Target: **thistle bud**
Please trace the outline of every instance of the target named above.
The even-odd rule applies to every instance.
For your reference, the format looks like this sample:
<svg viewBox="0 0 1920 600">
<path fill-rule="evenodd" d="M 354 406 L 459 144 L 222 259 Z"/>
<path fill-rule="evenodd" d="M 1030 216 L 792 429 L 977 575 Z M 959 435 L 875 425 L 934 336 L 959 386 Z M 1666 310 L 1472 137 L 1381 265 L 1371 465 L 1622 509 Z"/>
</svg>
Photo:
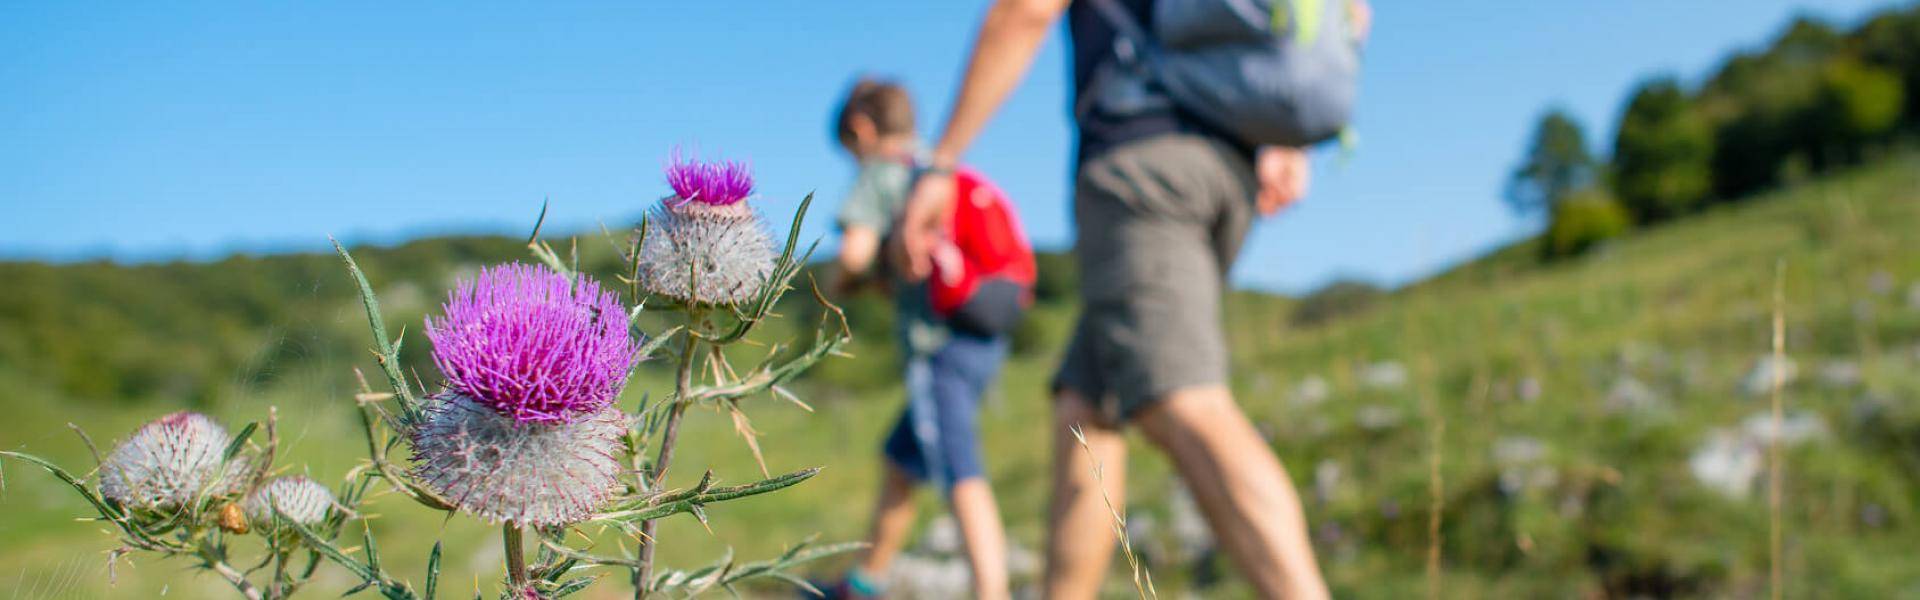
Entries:
<svg viewBox="0 0 1920 600">
<path fill-rule="evenodd" d="M 100 466 L 100 492 L 107 498 L 123 506 L 135 509 L 158 511 L 175 510 L 188 505 L 203 492 L 219 493 L 223 454 L 231 439 L 225 429 L 204 414 L 181 411 L 164 416 L 143 426 L 113 449 Z"/>
<path fill-rule="evenodd" d="M 304 526 L 316 525 L 325 520 L 334 505 L 334 498 L 326 487 L 304 476 L 289 476 L 274 479 L 261 486 L 248 495 L 242 503 L 247 519 L 255 523 L 272 524 L 276 510 L 281 517 Z"/>
</svg>

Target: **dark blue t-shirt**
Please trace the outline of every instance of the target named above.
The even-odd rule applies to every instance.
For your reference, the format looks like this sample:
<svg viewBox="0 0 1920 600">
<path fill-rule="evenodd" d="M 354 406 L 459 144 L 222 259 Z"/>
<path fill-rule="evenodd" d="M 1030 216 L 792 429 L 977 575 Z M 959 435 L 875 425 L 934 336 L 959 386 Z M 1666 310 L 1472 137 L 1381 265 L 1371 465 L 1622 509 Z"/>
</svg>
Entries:
<svg viewBox="0 0 1920 600">
<path fill-rule="evenodd" d="M 1130 141 L 1167 133 L 1181 132 L 1205 134 L 1221 139 L 1252 154 L 1252 150 L 1169 104 L 1166 108 L 1144 110 L 1123 115 L 1108 114 L 1096 107 L 1084 115 L 1075 114 L 1078 133 L 1076 165 L 1118 145 Z M 1067 16 L 1072 56 L 1072 73 L 1075 91 L 1072 106 L 1078 106 L 1083 95 L 1090 93 L 1088 87 L 1095 72 L 1102 63 L 1116 58 L 1114 47 L 1116 31 L 1101 15 L 1091 1 L 1081 0 L 1070 4 Z M 1153 0 L 1115 0 L 1134 16 L 1134 21 L 1150 28 Z"/>
</svg>

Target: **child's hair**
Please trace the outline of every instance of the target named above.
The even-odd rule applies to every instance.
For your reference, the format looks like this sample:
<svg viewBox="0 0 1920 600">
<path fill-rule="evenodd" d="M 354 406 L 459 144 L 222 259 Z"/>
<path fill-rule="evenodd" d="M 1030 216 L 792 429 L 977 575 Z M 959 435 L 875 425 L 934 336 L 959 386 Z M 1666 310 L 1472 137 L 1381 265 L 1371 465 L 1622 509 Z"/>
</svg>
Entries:
<svg viewBox="0 0 1920 600">
<path fill-rule="evenodd" d="M 915 126 L 913 111 L 910 98 L 905 88 L 890 80 L 862 77 L 853 85 L 839 111 L 836 121 L 836 138 L 844 146 L 851 146 L 853 141 L 852 118 L 857 115 L 865 117 L 871 121 L 880 135 L 911 134 Z"/>
</svg>

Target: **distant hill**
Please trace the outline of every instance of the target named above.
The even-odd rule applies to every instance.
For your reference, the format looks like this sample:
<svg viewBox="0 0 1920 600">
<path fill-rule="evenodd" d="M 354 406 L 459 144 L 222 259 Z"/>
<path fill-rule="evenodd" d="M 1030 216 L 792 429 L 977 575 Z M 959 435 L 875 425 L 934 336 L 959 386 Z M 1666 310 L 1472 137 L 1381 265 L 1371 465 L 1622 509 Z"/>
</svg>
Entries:
<svg viewBox="0 0 1920 600">
<path fill-rule="evenodd" d="M 1325 566 L 1341 595 L 1397 597 L 1423 589 L 1434 436 L 1438 433 L 1443 568 L 1449 589 L 1463 596 L 1750 594 L 1765 586 L 1768 526 L 1761 447 L 1774 434 L 1752 380 L 1766 371 L 1774 267 L 1784 260 L 1790 382 L 1785 399 L 1787 574 L 1795 595 L 1888 597 L 1920 590 L 1911 544 L 1920 531 L 1920 348 L 1920 156 L 1905 154 L 1642 231 L 1566 261 L 1540 264 L 1526 242 L 1412 286 L 1372 298 L 1365 309 L 1300 320 L 1291 300 L 1243 293 L 1229 302 L 1236 392 L 1286 461 L 1306 500 Z M 0 442 L 84 465 L 86 453 L 59 425 L 72 420 L 108 439 L 173 406 L 198 406 L 233 419 L 257 419 L 271 403 L 296 430 L 288 463 L 334 479 L 356 462 L 345 403 L 353 367 L 367 365 L 363 324 L 333 256 L 288 255 L 178 264 L 0 264 L 0 406 Z M 862 337 L 852 359 L 831 360 L 802 389 L 815 414 L 771 401 L 748 406 L 774 469 L 826 464 L 828 471 L 789 494 L 716 511 L 712 535 L 691 522 L 671 522 L 667 533 L 696 547 L 669 561 L 692 565 L 729 544 L 752 557 L 816 531 L 837 540 L 859 536 L 876 468 L 876 447 L 898 404 L 883 301 L 869 297 L 849 305 Z M 1070 270 L 1052 255 L 1045 298 L 983 419 L 991 468 L 1015 542 L 1038 548 L 1047 469 L 1045 380 L 1071 323 Z M 427 374 L 418 324 L 452 278 L 483 263 L 524 258 L 519 240 L 446 237 L 356 252 L 380 289 L 391 322 L 409 325 L 408 359 Z M 1130 469 L 1130 509 L 1161 590 L 1216 584 L 1207 593 L 1244 593 L 1231 581 L 1214 584 L 1220 559 L 1189 553 L 1177 538 L 1175 484 L 1163 463 L 1142 452 Z M 97 556 L 108 540 L 64 519 L 0 519 L 0 571 L 99 591 Z M 738 481 L 758 472 L 723 418 L 696 413 L 684 458 Z M 14 516 L 71 516 L 80 510 L 42 478 L 14 469 L 0 504 Z M 416 531 L 392 556 L 422 556 L 430 539 L 485 540 L 487 529 L 409 517 L 409 508 L 386 503 L 382 527 Z M 122 573 L 121 594 L 155 590 L 179 574 L 164 568 Z M 497 559 L 481 551 L 459 567 L 486 574 Z M 659 374 L 643 372 L 629 396 L 659 387 Z M 808 316 L 803 304 L 782 309 L 793 320 Z"/>
</svg>

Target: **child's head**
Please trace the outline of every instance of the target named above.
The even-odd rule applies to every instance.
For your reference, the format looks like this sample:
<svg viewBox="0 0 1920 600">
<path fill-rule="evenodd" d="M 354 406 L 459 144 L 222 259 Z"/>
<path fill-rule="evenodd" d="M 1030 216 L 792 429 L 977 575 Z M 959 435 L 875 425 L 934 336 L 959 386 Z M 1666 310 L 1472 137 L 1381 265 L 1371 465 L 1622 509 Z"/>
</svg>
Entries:
<svg viewBox="0 0 1920 600">
<path fill-rule="evenodd" d="M 836 120 L 836 137 L 840 144 L 857 159 L 863 159 L 909 143 L 913 140 L 915 125 L 910 97 L 903 87 L 892 81 L 863 77 L 854 84 L 841 107 Z"/>
</svg>

